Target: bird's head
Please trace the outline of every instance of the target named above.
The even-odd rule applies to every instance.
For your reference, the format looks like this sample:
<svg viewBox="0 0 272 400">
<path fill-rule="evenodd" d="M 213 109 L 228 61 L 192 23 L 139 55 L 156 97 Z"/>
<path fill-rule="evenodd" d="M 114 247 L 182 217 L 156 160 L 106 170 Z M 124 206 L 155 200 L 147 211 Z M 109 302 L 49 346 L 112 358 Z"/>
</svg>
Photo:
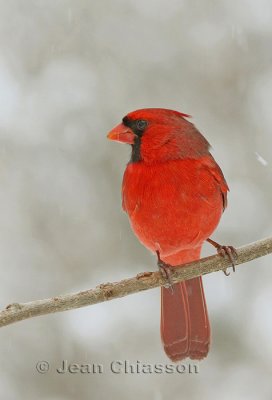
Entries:
<svg viewBox="0 0 272 400">
<path fill-rule="evenodd" d="M 173 110 L 156 108 L 142 109 L 129 113 L 123 118 L 122 122 L 110 131 L 107 137 L 111 140 L 132 145 L 132 151 L 131 162 L 138 162 L 143 161 L 149 163 L 158 162 L 162 162 L 175 159 L 191 158 L 195 159 L 208 154 L 209 150 L 209 144 L 197 129 L 186 119 L 190 116 Z"/>
</svg>

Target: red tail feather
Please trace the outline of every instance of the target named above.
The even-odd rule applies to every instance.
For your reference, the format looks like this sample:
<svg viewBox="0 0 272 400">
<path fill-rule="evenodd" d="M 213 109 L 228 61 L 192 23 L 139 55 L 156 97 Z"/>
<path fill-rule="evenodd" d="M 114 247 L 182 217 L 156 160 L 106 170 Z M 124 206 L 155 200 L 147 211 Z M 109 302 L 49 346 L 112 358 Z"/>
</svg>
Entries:
<svg viewBox="0 0 272 400">
<path fill-rule="evenodd" d="M 201 277 L 182 282 L 174 285 L 173 290 L 173 294 L 170 289 L 161 288 L 161 335 L 164 348 L 166 353 L 172 361 L 178 361 L 188 357 L 192 359 L 202 359 L 206 357 L 209 351 L 210 339 L 210 328 L 206 304 Z M 194 250 L 183 255 L 183 260 L 181 261 L 182 253 L 171 258 L 172 264 L 176 265 L 197 259 Z M 166 261 L 169 262 L 169 256 Z"/>
</svg>

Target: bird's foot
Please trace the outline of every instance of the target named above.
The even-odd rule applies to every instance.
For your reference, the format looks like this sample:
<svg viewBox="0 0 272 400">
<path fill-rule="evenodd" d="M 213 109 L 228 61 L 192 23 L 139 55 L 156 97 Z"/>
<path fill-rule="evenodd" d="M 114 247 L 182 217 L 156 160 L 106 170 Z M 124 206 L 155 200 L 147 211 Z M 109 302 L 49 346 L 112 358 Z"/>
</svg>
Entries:
<svg viewBox="0 0 272 400">
<path fill-rule="evenodd" d="M 226 258 L 230 261 L 233 271 L 234 272 L 235 272 L 235 268 L 236 260 L 238 256 L 236 249 L 232 246 L 227 246 L 221 245 L 214 241 L 210 239 L 207 239 L 207 243 L 208 242 L 211 244 L 216 248 L 217 252 L 221 257 Z M 226 276 L 229 276 L 230 274 L 231 273 L 227 272 L 227 269 L 223 270 L 223 271 Z"/>
<path fill-rule="evenodd" d="M 161 260 L 159 251 L 156 251 L 156 252 L 158 259 L 157 264 L 160 271 L 163 277 L 163 278 L 167 279 L 168 283 L 168 284 L 163 287 L 170 288 L 172 295 L 174 291 L 173 288 L 173 282 L 171 276 L 171 270 L 172 266 L 169 264 L 168 264 Z"/>
</svg>

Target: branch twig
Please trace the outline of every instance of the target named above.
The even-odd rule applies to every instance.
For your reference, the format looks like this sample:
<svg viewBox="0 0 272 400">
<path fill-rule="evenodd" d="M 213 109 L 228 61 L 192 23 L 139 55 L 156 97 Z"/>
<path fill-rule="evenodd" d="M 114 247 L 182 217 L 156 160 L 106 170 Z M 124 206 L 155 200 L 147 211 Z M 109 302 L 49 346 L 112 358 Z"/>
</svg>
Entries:
<svg viewBox="0 0 272 400">
<path fill-rule="evenodd" d="M 37 316 L 74 309 L 122 297 L 131 294 L 161 286 L 167 283 L 159 271 L 154 272 L 146 272 L 139 274 L 135 277 L 112 283 L 101 284 L 94 289 L 87 290 L 72 294 L 61 295 L 56 297 L 42 300 L 38 300 L 25 303 L 14 303 L 9 305 L 2 311 L 0 311 L 0 327 L 8 325 L 12 323 Z M 174 283 L 203 275 L 225 269 L 229 266 L 229 261 L 217 255 L 214 255 L 209 257 L 203 258 L 198 261 L 175 267 L 171 278 Z M 272 237 L 243 246 L 237 249 L 238 256 L 237 261 L 237 265 L 245 263 L 268 254 L 272 252 Z"/>
</svg>

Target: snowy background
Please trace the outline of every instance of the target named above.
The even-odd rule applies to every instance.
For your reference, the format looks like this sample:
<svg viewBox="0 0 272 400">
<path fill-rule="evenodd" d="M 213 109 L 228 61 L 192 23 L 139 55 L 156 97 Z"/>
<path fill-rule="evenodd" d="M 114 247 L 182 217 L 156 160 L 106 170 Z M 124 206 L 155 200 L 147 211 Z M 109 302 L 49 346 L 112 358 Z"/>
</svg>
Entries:
<svg viewBox="0 0 272 400">
<path fill-rule="evenodd" d="M 272 127 L 272 8 L 271 1 L 159 0 L 76 1 L 68 0 L 1 0 L 0 5 L 0 253 L 1 276 L 0 308 L 12 302 L 33 300 L 93 287 L 98 284 L 132 276 L 141 271 L 155 269 L 155 258 L 137 242 L 121 209 L 120 190 L 122 175 L 131 149 L 106 141 L 106 134 L 128 111 L 144 107 L 173 108 L 193 115 L 193 121 L 214 147 L 213 154 L 220 164 L 230 187 L 229 206 L 214 237 L 216 241 L 237 246 L 271 235 Z M 160 302 L 158 289 L 87 308 L 25 321 L 0 329 L 0 386 L 3 399 L 10 400 L 22 398 L 54 400 L 87 399 L 200 399 L 271 399 L 272 349 L 272 325 L 271 256 L 240 267 L 228 279 L 220 272 L 204 278 L 213 336 L 211 351 L 208 358 L 200 363 L 198 375 L 139 375 L 89 374 L 59 375 L 54 371 L 63 359 L 79 363 L 100 363 L 106 366 L 113 360 L 123 360 L 164 363 L 168 361 L 161 348 L 159 329 Z M 38 360 L 49 360 L 52 369 L 46 374 L 38 374 L 35 367 Z M 213 249 L 206 246 L 203 254 L 211 254 Z"/>
</svg>

